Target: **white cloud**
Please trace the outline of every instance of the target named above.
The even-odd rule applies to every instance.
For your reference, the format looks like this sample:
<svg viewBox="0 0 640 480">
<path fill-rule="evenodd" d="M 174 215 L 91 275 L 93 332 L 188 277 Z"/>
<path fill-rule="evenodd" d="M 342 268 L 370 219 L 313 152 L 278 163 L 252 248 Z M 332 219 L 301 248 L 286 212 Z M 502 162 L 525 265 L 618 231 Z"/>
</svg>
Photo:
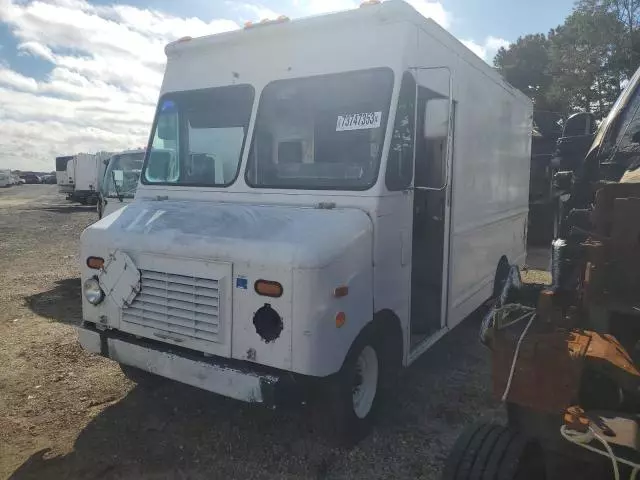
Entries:
<svg viewBox="0 0 640 480">
<path fill-rule="evenodd" d="M 443 27 L 448 28 L 451 26 L 452 16 L 450 12 L 445 9 L 441 2 L 424 0 L 407 0 L 407 2 L 413 6 L 417 11 L 427 18 L 431 18 Z"/>
<path fill-rule="evenodd" d="M 0 67 L 0 85 L 3 85 L 14 88 L 21 91 L 28 91 L 33 92 L 37 91 L 37 82 L 33 79 L 22 75 L 7 68 Z"/>
<path fill-rule="evenodd" d="M 146 143 L 165 64 L 164 46 L 169 42 L 186 35 L 198 36 L 236 29 L 239 25 L 232 20 L 220 18 L 207 22 L 197 18 L 180 18 L 152 10 L 125 5 L 96 6 L 82 0 L 0 0 L 0 21 L 6 24 L 19 41 L 18 52 L 44 60 L 52 66 L 45 79 L 34 79 L 12 70 L 6 65 L 0 64 L 0 163 L 3 167 L 51 171 L 55 156 L 83 151 L 117 150 L 140 146 Z"/>
<path fill-rule="evenodd" d="M 32 78 L 0 62 L 0 165 L 6 168 L 52 170 L 54 156 L 84 151 L 117 150 L 140 146 L 146 143 L 165 64 L 164 48 L 166 44 L 183 36 L 198 36 L 237 29 L 242 21 L 278 17 L 280 13 L 264 6 L 260 0 L 227 0 L 226 5 L 234 18 L 217 18 L 207 21 L 195 17 L 183 18 L 157 11 L 119 3 L 95 5 L 86 0 L 0 0 L 0 22 L 7 26 L 18 41 L 18 54 L 32 56 L 50 69 L 44 77 Z M 289 0 L 287 14 L 308 15 L 357 8 L 362 0 Z M 408 0 L 421 13 L 448 29 L 454 19 L 438 0 Z M 503 40 L 490 37 L 474 51 L 486 58 L 502 44 Z"/>
<path fill-rule="evenodd" d="M 331 12 L 336 12 L 356 8 L 365 0 L 293 0 L 293 5 L 303 12 L 313 15 Z M 405 0 L 425 17 L 431 18 L 445 28 L 449 28 L 451 24 L 452 16 L 450 12 L 446 10 L 441 2 L 428 0 Z"/>
<path fill-rule="evenodd" d="M 227 4 L 228 5 L 239 13 L 243 22 L 251 21 L 253 22 L 265 19 L 275 19 L 282 15 L 262 5 L 245 3 L 240 3 L 233 1 L 228 1 Z"/>
<path fill-rule="evenodd" d="M 55 60 L 52 51 L 46 46 L 34 41 L 28 41 L 18 45 L 18 50 L 23 54 L 29 54 L 46 60 L 52 63 L 55 63 Z"/>
<path fill-rule="evenodd" d="M 325 13 L 334 12 L 357 8 L 361 1 L 353 0 L 293 0 L 292 2 L 294 6 L 309 15 L 315 15 Z"/>
<path fill-rule="evenodd" d="M 490 36 L 485 39 L 483 43 L 478 43 L 472 40 L 462 40 L 463 44 L 477 55 L 488 63 L 493 65 L 493 60 L 496 54 L 501 47 L 509 47 L 510 42 L 504 39 L 492 36 Z"/>
</svg>

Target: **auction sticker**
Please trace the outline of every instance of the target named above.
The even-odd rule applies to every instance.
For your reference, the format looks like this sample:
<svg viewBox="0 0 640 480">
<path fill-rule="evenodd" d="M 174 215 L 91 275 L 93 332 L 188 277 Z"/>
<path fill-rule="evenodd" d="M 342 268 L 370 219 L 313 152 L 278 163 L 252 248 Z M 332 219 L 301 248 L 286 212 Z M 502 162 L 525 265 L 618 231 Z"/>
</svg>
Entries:
<svg viewBox="0 0 640 480">
<path fill-rule="evenodd" d="M 381 124 L 382 112 L 372 112 L 370 113 L 358 113 L 339 115 L 337 121 L 336 131 L 346 131 L 379 128 Z"/>
</svg>

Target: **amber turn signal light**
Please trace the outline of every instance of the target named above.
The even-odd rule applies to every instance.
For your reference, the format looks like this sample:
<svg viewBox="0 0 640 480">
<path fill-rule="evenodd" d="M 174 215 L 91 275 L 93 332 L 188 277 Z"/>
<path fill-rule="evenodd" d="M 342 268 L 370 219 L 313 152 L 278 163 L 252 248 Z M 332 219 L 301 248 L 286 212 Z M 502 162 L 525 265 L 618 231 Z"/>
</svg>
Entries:
<svg viewBox="0 0 640 480">
<path fill-rule="evenodd" d="M 263 280 L 259 280 L 255 282 L 254 287 L 255 291 L 260 295 L 274 298 L 278 298 L 282 296 L 283 292 L 283 288 L 281 284 L 277 282 L 273 281 Z"/>
<path fill-rule="evenodd" d="M 89 268 L 98 270 L 103 268 L 104 264 L 104 259 L 99 257 L 89 257 L 86 263 Z"/>
<path fill-rule="evenodd" d="M 349 290 L 348 286 L 339 286 L 341 287 L 337 287 L 334 291 L 334 297 L 339 298 L 341 298 L 347 296 L 349 292 Z"/>
</svg>

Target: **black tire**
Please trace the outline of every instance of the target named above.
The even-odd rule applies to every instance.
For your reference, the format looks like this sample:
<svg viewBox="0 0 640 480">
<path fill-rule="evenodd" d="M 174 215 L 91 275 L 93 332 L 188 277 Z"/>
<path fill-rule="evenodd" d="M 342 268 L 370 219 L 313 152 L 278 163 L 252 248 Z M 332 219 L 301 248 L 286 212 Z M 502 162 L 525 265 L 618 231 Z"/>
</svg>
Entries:
<svg viewBox="0 0 640 480">
<path fill-rule="evenodd" d="M 443 480 L 546 480 L 546 471 L 542 449 L 537 441 L 517 431 L 501 426 L 489 424 L 478 424 L 465 429 L 456 442 L 445 465 Z"/>
<path fill-rule="evenodd" d="M 373 329 L 366 329 L 354 342 L 340 371 L 330 384 L 327 392 L 328 396 L 326 406 L 331 419 L 329 427 L 332 441 L 342 447 L 351 447 L 368 435 L 370 431 L 380 403 L 381 395 L 381 385 L 385 383 L 382 377 L 389 371 L 384 366 L 384 357 L 377 336 L 373 333 Z M 371 349 L 375 352 L 377 365 L 377 376 L 373 401 L 366 415 L 356 414 L 354 403 L 354 394 L 355 386 L 362 377 L 358 364 L 359 359 L 366 349 Z"/>
<path fill-rule="evenodd" d="M 162 382 L 163 378 L 148 372 L 132 366 L 120 364 L 120 368 L 123 374 L 130 380 L 140 386 L 144 388 L 151 388 L 159 386 Z"/>
</svg>

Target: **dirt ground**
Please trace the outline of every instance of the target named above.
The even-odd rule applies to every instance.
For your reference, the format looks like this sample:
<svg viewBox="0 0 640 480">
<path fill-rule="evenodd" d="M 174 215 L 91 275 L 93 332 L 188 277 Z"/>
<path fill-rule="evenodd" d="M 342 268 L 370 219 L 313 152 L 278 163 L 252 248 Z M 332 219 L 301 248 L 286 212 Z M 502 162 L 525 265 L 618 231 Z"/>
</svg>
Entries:
<svg viewBox="0 0 640 480">
<path fill-rule="evenodd" d="M 275 411 L 247 405 L 168 381 L 146 390 L 126 380 L 114 362 L 84 353 L 79 347 L 73 326 L 81 320 L 78 250 L 79 235 L 96 217 L 94 208 L 73 206 L 56 193 L 56 185 L 28 185 L 0 190 L 0 477 L 14 479 L 254 479 L 353 478 L 436 479 L 450 448 L 462 428 L 480 417 L 500 418 L 500 407 L 490 396 L 488 352 L 478 343 L 478 318 L 472 318 L 442 340 L 405 373 L 395 399 L 387 404 L 372 434 L 354 449 L 347 451 L 332 448 L 328 440 L 317 434 L 318 419 L 307 410 Z"/>
</svg>

